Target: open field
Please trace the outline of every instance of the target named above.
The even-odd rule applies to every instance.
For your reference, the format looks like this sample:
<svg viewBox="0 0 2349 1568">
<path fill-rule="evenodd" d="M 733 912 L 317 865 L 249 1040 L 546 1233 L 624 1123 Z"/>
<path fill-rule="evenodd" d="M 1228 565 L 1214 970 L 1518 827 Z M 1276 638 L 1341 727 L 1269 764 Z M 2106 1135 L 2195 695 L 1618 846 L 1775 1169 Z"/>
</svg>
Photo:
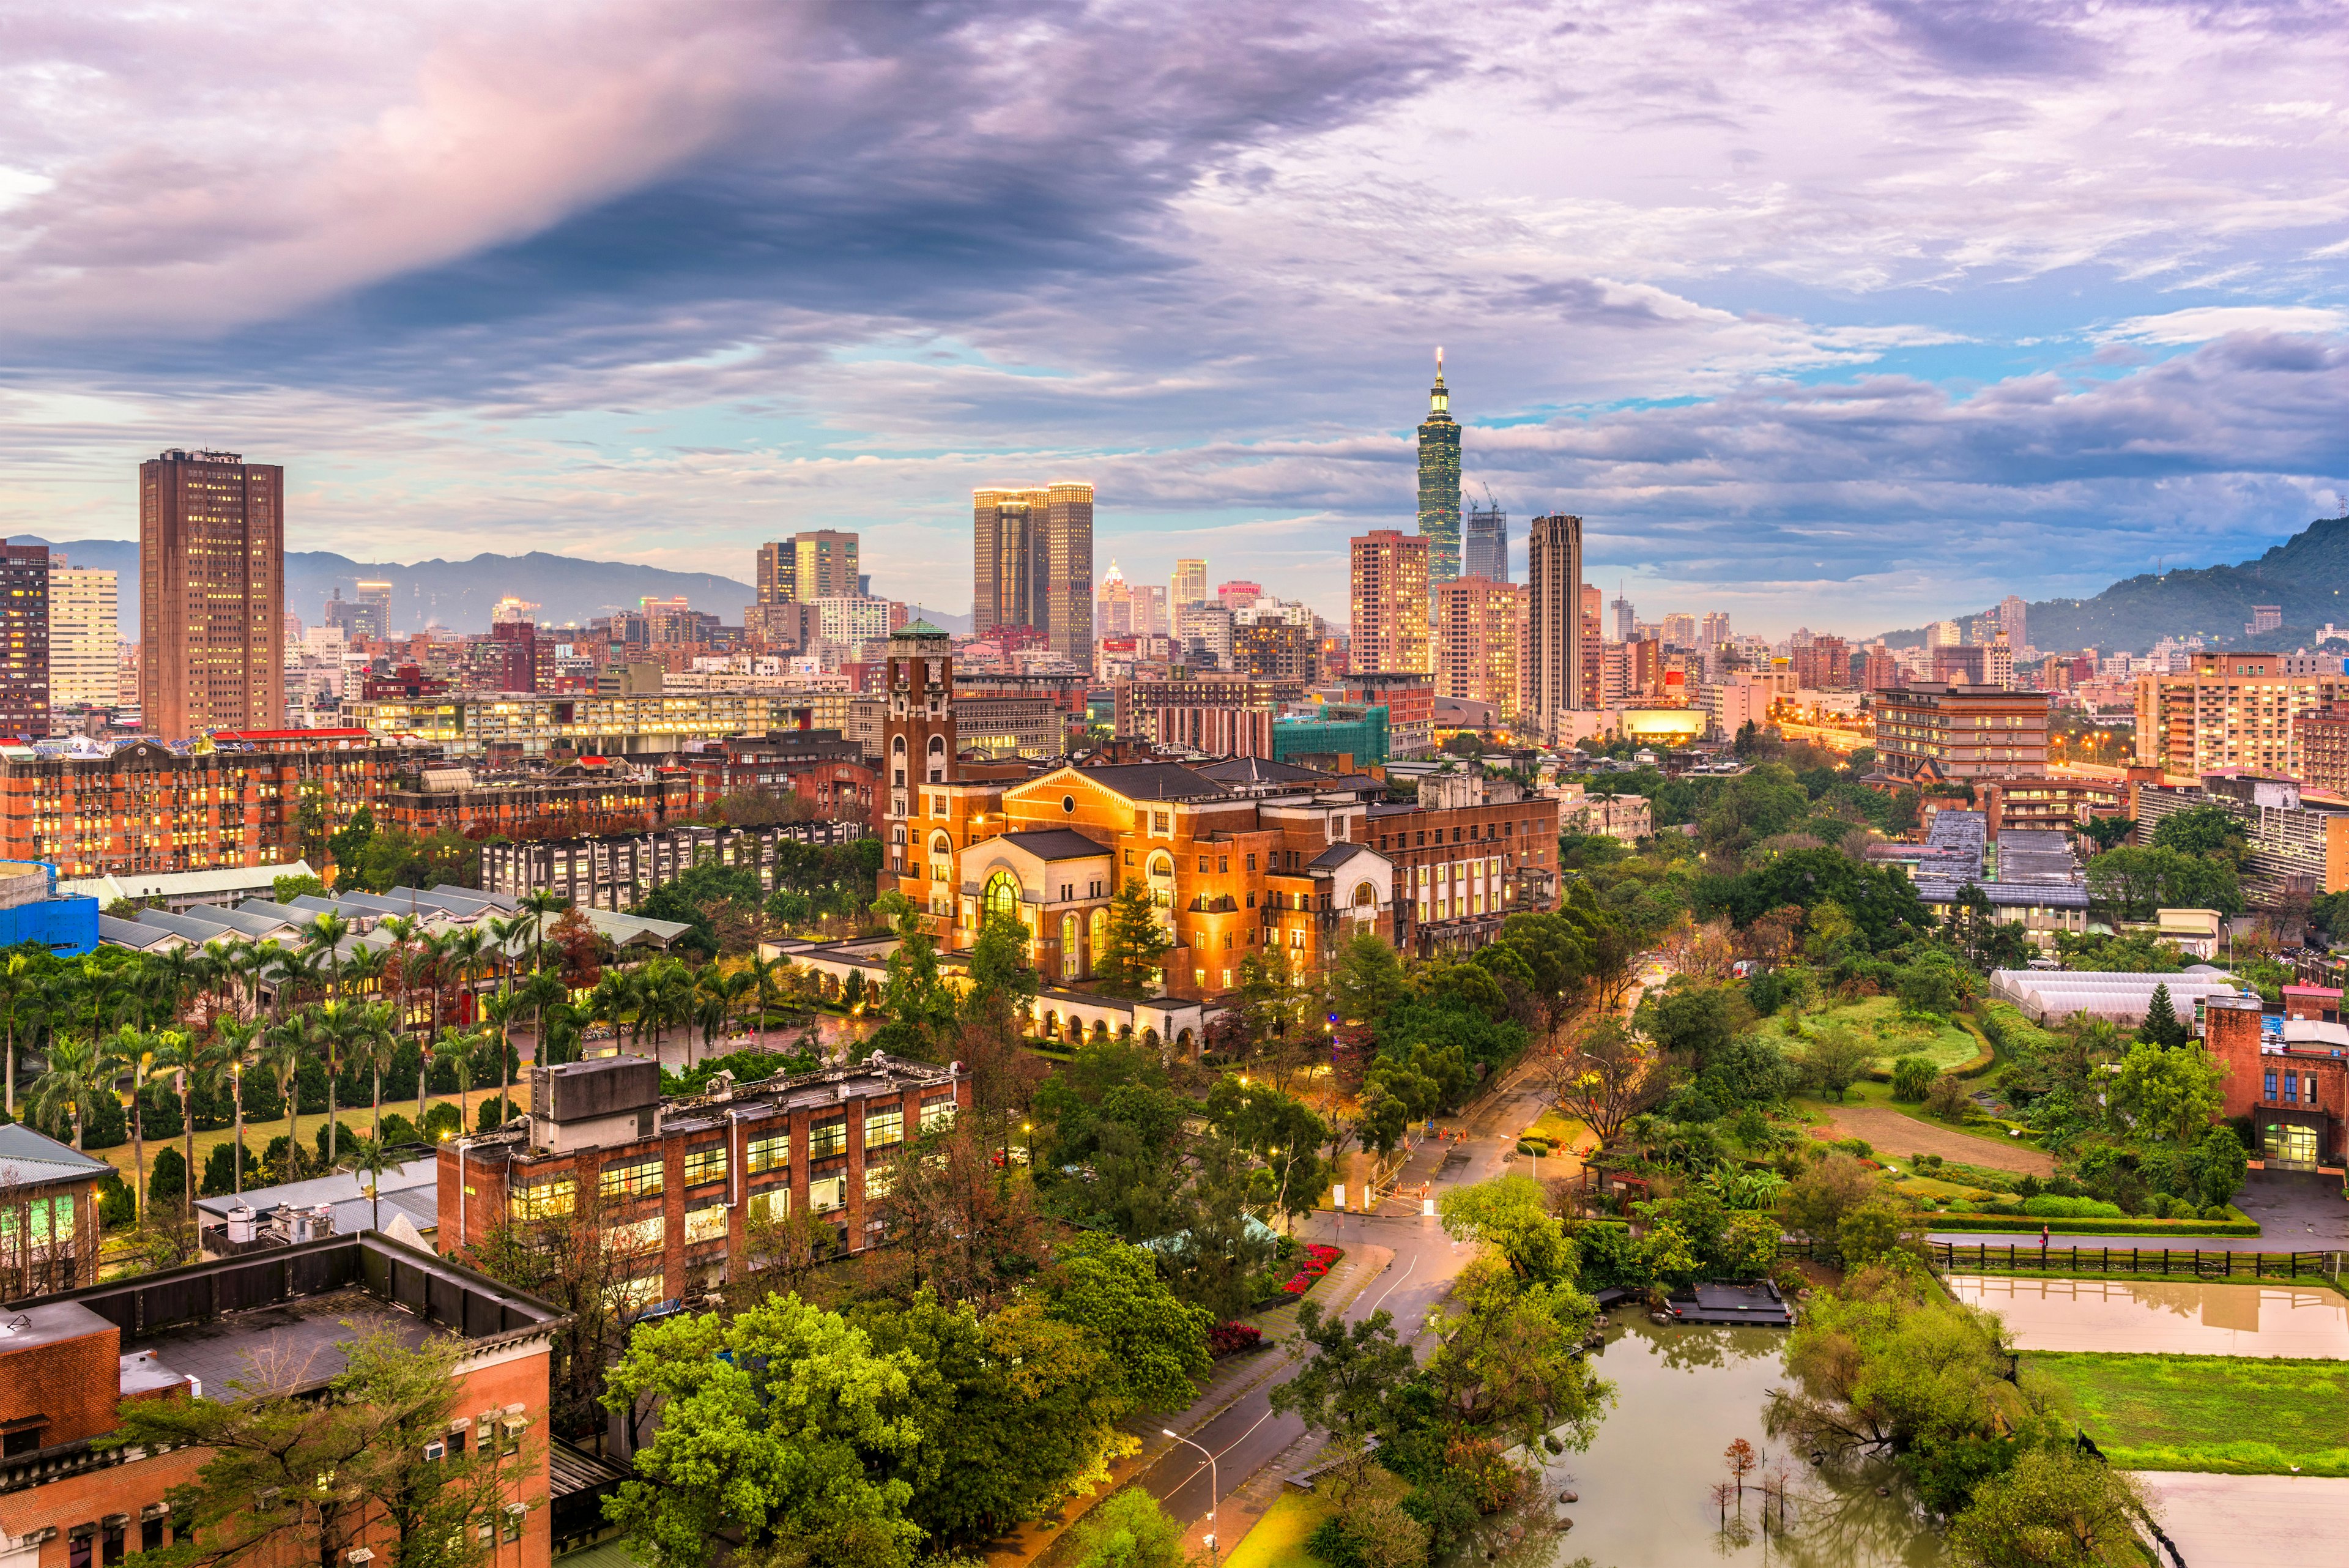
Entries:
<svg viewBox="0 0 2349 1568">
<path fill-rule="evenodd" d="M 1888 1071 L 1895 1059 L 1903 1056 L 1922 1056 L 1944 1072 L 1958 1069 L 1976 1060 L 1982 1051 L 1982 1044 L 1970 1033 L 1954 1023 L 1933 1018 L 1901 1018 L 1898 998 L 1880 996 L 1836 1004 L 1821 1012 L 1804 1015 L 1803 1027 L 1806 1033 L 1838 1024 L 1851 1029 L 1877 1051 L 1878 1069 Z M 1760 1033 L 1790 1051 L 1799 1051 L 1805 1043 L 1788 1033 L 1788 1018 L 1783 1013 L 1764 1021 Z"/>
<path fill-rule="evenodd" d="M 2332 1360 L 2271 1359 L 2237 1356 L 2088 1353 L 2031 1353 L 2025 1365 L 2044 1373 L 2059 1386 L 2075 1417 L 2116 1466 L 2134 1469 L 2207 1471 L 2226 1473 L 2349 1476 L 2349 1363 Z"/>
<path fill-rule="evenodd" d="M 1332 1503 L 1317 1493 L 1310 1496 L 1284 1486 L 1278 1498 L 1225 1559 L 1226 1568 L 1300 1568 L 1304 1565 L 1319 1565 L 1323 1561 L 1307 1550 L 1307 1540 L 1332 1511 Z"/>
<path fill-rule="evenodd" d="M 1833 1137 L 1858 1137 L 1878 1151 L 1901 1160 L 1912 1153 L 1937 1154 L 1963 1163 L 2046 1177 L 2054 1174 L 2055 1162 L 2051 1155 L 2019 1139 L 2000 1139 L 1960 1131 L 1944 1124 L 1911 1116 L 1885 1105 L 1839 1105 L 1806 1096 L 1804 1106 L 1819 1110 L 1827 1118 Z"/>
</svg>

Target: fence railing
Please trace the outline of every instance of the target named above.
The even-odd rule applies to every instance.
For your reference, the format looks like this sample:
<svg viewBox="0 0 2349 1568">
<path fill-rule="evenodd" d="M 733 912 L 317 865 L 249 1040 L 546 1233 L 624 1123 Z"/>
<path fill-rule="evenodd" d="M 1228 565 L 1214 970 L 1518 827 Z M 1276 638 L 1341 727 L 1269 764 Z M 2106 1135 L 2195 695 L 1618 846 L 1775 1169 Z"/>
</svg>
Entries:
<svg viewBox="0 0 2349 1568">
<path fill-rule="evenodd" d="M 1962 1244 L 1929 1242 L 1931 1262 L 1939 1269 L 1960 1272 L 2055 1272 L 2070 1273 L 2144 1274 L 2200 1278 L 2309 1277 L 2337 1278 L 2343 1270 L 2344 1252 L 2321 1251 L 2274 1252 L 2240 1251 L 2129 1248 L 2044 1248 L 2029 1245 Z"/>
</svg>

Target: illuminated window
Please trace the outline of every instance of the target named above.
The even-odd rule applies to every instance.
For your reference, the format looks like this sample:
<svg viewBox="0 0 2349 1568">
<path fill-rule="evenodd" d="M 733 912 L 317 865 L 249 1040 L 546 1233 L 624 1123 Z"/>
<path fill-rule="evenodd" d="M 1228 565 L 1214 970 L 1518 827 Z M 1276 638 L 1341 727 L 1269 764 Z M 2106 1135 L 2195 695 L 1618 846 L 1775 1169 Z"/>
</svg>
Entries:
<svg viewBox="0 0 2349 1568">
<path fill-rule="evenodd" d="M 790 1154 L 790 1136 L 786 1132 L 762 1138 L 754 1138 L 749 1142 L 746 1153 L 748 1174 L 756 1175 L 788 1168 Z"/>
<path fill-rule="evenodd" d="M 688 1245 L 721 1239 L 728 1233 L 727 1211 L 722 1202 L 713 1201 L 698 1208 L 688 1210 L 686 1216 L 685 1240 Z"/>
<path fill-rule="evenodd" d="M 570 1173 L 513 1187 L 509 1193 L 509 1217 L 517 1221 L 527 1221 L 570 1215 L 574 1210 L 576 1180 Z"/>
<path fill-rule="evenodd" d="M 933 1099 L 925 1099 L 920 1109 L 920 1127 L 924 1135 L 952 1124 L 958 1109 L 950 1093 Z"/>
<path fill-rule="evenodd" d="M 600 1176 L 599 1194 L 605 1199 L 652 1196 L 661 1192 L 664 1185 L 664 1165 L 659 1157 L 605 1167 Z"/>
<path fill-rule="evenodd" d="M 894 1145 L 903 1140 L 904 1113 L 902 1105 L 892 1105 L 885 1107 L 869 1108 L 866 1114 L 864 1130 L 864 1143 L 867 1150 Z"/>
<path fill-rule="evenodd" d="M 810 1158 L 823 1158 L 845 1153 L 846 1144 L 846 1122 L 844 1117 L 813 1125 L 810 1130 Z"/>
<path fill-rule="evenodd" d="M 1020 900 L 1020 892 L 1018 881 L 1009 872 L 998 871 L 987 881 L 983 895 L 984 914 L 988 918 L 1002 916 L 1018 919 Z"/>
<path fill-rule="evenodd" d="M 684 1162 L 684 1182 L 688 1186 L 725 1179 L 728 1170 L 728 1148 L 721 1143 L 687 1151 Z"/>
</svg>

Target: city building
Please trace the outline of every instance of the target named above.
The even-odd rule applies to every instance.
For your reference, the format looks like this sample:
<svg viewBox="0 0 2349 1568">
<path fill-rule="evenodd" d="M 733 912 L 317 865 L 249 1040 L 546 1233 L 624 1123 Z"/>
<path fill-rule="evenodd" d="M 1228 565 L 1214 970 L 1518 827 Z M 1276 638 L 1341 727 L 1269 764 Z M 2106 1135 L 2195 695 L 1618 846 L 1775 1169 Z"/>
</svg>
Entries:
<svg viewBox="0 0 2349 1568">
<path fill-rule="evenodd" d="M 142 714 L 145 729 L 171 741 L 212 729 L 267 727 L 283 722 L 284 470 L 275 465 L 245 464 L 238 454 L 172 449 L 140 465 L 140 625 Z"/>
<path fill-rule="evenodd" d="M 1850 653 L 1844 639 L 1816 634 L 1791 652 L 1789 663 L 1798 689 L 1821 691 L 1842 691 L 1851 688 Z"/>
<path fill-rule="evenodd" d="M 2027 607 L 2024 600 L 2018 596 L 2009 595 L 2002 600 L 1997 613 L 2001 628 L 2011 648 L 2020 649 L 2029 646 L 2027 633 Z"/>
<path fill-rule="evenodd" d="M 493 744 L 512 744 L 523 756 L 545 756 L 561 748 L 581 754 L 675 752 L 689 741 L 796 729 L 848 730 L 850 695 L 844 691 L 667 692 L 655 679 L 651 690 L 577 694 L 467 696 L 427 693 L 412 697 L 364 698 L 343 704 L 346 720 L 378 737 L 395 737 L 438 747 L 452 757 L 480 757 Z"/>
<path fill-rule="evenodd" d="M 2247 636 L 2256 636 L 2281 628 L 2282 622 L 2282 607 L 2273 605 L 2253 605 L 2251 608 L 2251 619 L 2246 623 L 2244 629 Z"/>
<path fill-rule="evenodd" d="M 1507 515 L 1495 503 L 1481 508 L 1471 503 L 1463 520 L 1461 576 L 1479 576 L 1498 584 L 1509 582 Z"/>
<path fill-rule="evenodd" d="M 112 1168 L 104 1161 L 47 1137 L 21 1123 L 0 1125 L 0 1303 L 11 1303 L 97 1283 L 102 1239 L 96 1186 Z M 13 1455 L 21 1440 L 10 1428 L 8 1452 Z M 0 1522 L 0 1536 L 15 1532 Z M 5 1355 L 6 1340 L 0 1340 L 0 1358 Z M 0 1554 L 6 1552 L 5 1539 L 0 1539 Z"/>
<path fill-rule="evenodd" d="M 1982 810 L 1940 809 L 1931 815 L 1923 844 L 1871 845 L 1867 853 L 1871 864 L 1898 866 L 1908 871 L 1921 901 L 1940 919 L 1977 894 L 1991 906 L 1993 921 L 2022 926 L 2033 943 L 2050 948 L 2056 934 L 2085 932 L 2090 901 L 2083 868 L 2067 831 L 2013 827 L 1992 836 L 1992 817 Z"/>
<path fill-rule="evenodd" d="M 1318 680 L 1319 639 L 1309 623 L 1266 618 L 1236 627 L 1231 630 L 1228 667 L 1237 674 L 1303 685 Z"/>
<path fill-rule="evenodd" d="M 18 736 L 27 740 L 44 739 L 49 734 L 50 686 L 50 560 L 46 545 L 0 545 L 0 736 Z"/>
<path fill-rule="evenodd" d="M 866 836 L 864 825 L 848 820 L 735 826 L 687 824 L 639 832 L 542 838 L 527 842 L 484 843 L 479 852 L 479 881 L 482 892 L 514 898 L 543 891 L 557 892 L 578 907 L 626 912 L 706 857 L 723 865 L 756 868 L 763 891 L 775 890 L 775 869 L 783 844 L 842 846 Z"/>
<path fill-rule="evenodd" d="M 1437 696 L 1491 703 L 1505 722 L 1514 722 L 1523 700 L 1523 664 L 1526 644 L 1526 587 L 1476 575 L 1466 575 L 1434 587 L 1434 690 Z"/>
<path fill-rule="evenodd" d="M 2161 821 L 2181 811 L 2203 805 L 2217 805 L 2241 824 L 2249 846 L 2241 867 L 2245 890 L 2262 900 L 2349 891 L 2349 808 L 2304 799 L 2299 782 L 2290 778 L 2238 772 L 2204 774 L 2198 786 L 2173 788 L 2145 780 L 2128 784 L 2127 813 L 2137 822 L 2140 840 L 2150 842 Z"/>
<path fill-rule="evenodd" d="M 1355 670 L 1425 673 L 1431 670 L 1429 636 L 1430 543 L 1424 536 L 1415 537 L 1382 528 L 1350 540 L 1351 664 Z"/>
<path fill-rule="evenodd" d="M 1233 654 L 1234 625 L 1232 610 L 1213 601 L 1177 608 L 1174 613 L 1174 639 L 1186 657 L 1206 655 L 1206 661 L 1219 668 L 1231 668 Z"/>
<path fill-rule="evenodd" d="M 645 1302 L 699 1300 L 750 1266 L 750 1225 L 802 1213 L 817 1217 L 829 1253 L 860 1252 L 885 1239 L 876 1206 L 908 1141 L 948 1127 L 970 1100 L 969 1078 L 957 1065 L 915 1063 L 875 1054 L 847 1064 L 719 1087 L 698 1096 L 662 1096 L 658 1064 L 649 1057 L 622 1055 L 532 1069 L 528 1122 L 441 1146 L 439 1202 L 441 1234 L 457 1245 L 479 1245 L 504 1223 L 576 1213 L 583 1187 L 592 1181 L 596 1200 L 637 1251 L 630 1277 L 643 1282 L 626 1293 Z"/>
<path fill-rule="evenodd" d="M 2349 1106 L 2349 1027 L 2339 1020 L 2341 992 L 2328 988 L 2285 987 L 2282 1017 L 2268 1014 L 2258 996 L 2205 998 L 2202 1003 L 2204 1042 L 2211 1057 L 2225 1067 L 2219 1118 L 2251 1121 L 2251 1151 L 2269 1169 L 2313 1172 L 2343 1165 Z"/>
<path fill-rule="evenodd" d="M 1489 943 L 1509 914 L 1554 909 L 1562 803 L 1555 798 L 1526 795 L 1514 784 L 1497 784 L 1476 772 L 1433 774 L 1421 781 L 1416 803 L 1374 802 L 1368 806 L 1363 842 L 1393 863 L 1394 897 L 1405 942 L 1423 955 L 1471 950 Z"/>
<path fill-rule="evenodd" d="M 2311 788 L 2349 795 L 2349 708 L 2328 708 L 2299 715 L 2296 725 L 2301 754 L 2300 778 Z"/>
<path fill-rule="evenodd" d="M 1939 682 L 1878 690 L 1874 707 L 1875 745 L 1878 772 L 1893 779 L 1931 778 L 1959 780 L 2044 776 L 2046 769 L 2049 697 L 2044 692 L 2024 692 Z"/>
<path fill-rule="evenodd" d="M 1117 682 L 1114 734 L 1156 745 L 1184 748 L 1211 756 L 1267 757 L 1273 756 L 1273 721 L 1282 702 L 1302 695 L 1300 687 L 1267 679 L 1200 671 L 1162 680 Z M 957 691 L 958 709 L 968 702 Z"/>
<path fill-rule="evenodd" d="M 1387 710 L 1382 705 L 1333 701 L 1309 713 L 1294 713 L 1277 718 L 1272 725 L 1272 759 L 1341 777 L 1381 766 L 1390 760 L 1391 747 Z"/>
<path fill-rule="evenodd" d="M 1204 558 L 1183 558 L 1175 561 L 1170 586 L 1170 606 L 1176 611 L 1211 602 L 1207 587 L 1207 564 Z"/>
<path fill-rule="evenodd" d="M 380 580 L 357 580 L 354 586 L 356 599 L 361 608 L 361 618 L 353 628 L 358 634 L 387 641 L 392 637 L 391 606 L 394 586 L 391 582 Z"/>
<path fill-rule="evenodd" d="M 1521 679 L 1523 720 L 1538 740 L 1556 742 L 1569 726 L 1563 714 L 1596 705 L 1586 695 L 1582 566 L 1582 518 L 1568 514 L 1549 514 L 1533 518 L 1528 535 L 1528 576 L 1525 596 L 1526 648 Z"/>
<path fill-rule="evenodd" d="M 1435 697 L 1434 677 L 1431 674 L 1388 670 L 1362 670 L 1347 673 L 1324 691 L 1334 690 L 1337 701 L 1381 706 L 1387 711 L 1391 755 L 1406 759 L 1429 755 L 1434 749 L 1433 726 Z"/>
<path fill-rule="evenodd" d="M 1974 785 L 1976 802 L 1988 819 L 1990 840 L 1996 844 L 2010 828 L 2071 831 L 2089 820 L 2123 814 L 2129 787 L 2122 781 L 2096 778 L 2017 777 L 1978 781 Z"/>
<path fill-rule="evenodd" d="M 2136 762 L 2189 777 L 2231 769 L 2307 778 L 2302 736 L 2306 721 L 2338 704 L 2349 709 L 2349 675 L 2324 670 L 2298 674 L 2287 673 L 2285 655 L 2259 652 L 2193 652 L 2185 671 L 2148 670 L 2136 675 Z"/>
<path fill-rule="evenodd" d="M 320 832 L 310 848 L 322 854 L 324 836 L 337 831 L 363 806 L 374 806 L 400 757 L 396 749 L 373 744 L 363 735 L 336 750 L 280 746 L 272 730 L 232 748 L 186 754 L 148 739 L 121 745 L 107 755 L 40 757 L 20 751 L 0 751 L 0 859 L 50 862 L 67 877 L 256 866 L 300 858 L 305 848 L 300 818 L 305 798 L 320 807 Z"/>
<path fill-rule="evenodd" d="M 1094 493 L 1090 483 L 1057 482 L 1037 489 L 980 489 L 974 492 L 974 629 L 982 631 L 998 627 L 1033 627 L 1044 632 L 1052 653 L 1087 668 L 1094 657 L 1092 545 Z"/>
<path fill-rule="evenodd" d="M 716 777 L 686 767 L 631 768 L 599 757 L 515 777 L 478 777 L 466 767 L 426 767 L 413 777 L 379 789 L 374 815 L 380 826 L 427 836 L 446 827 L 468 837 L 574 836 L 594 833 L 625 833 L 661 826 L 674 816 L 690 815 L 714 803 Z"/>
<path fill-rule="evenodd" d="M 175 1518 L 171 1494 L 197 1485 L 212 1450 L 199 1447 L 151 1449 L 109 1442 L 122 1401 L 242 1398 L 255 1383 L 299 1397 L 326 1398 L 354 1339 L 383 1333 L 412 1346 L 439 1331 L 463 1341 L 452 1370 L 446 1438 L 424 1448 L 426 1459 L 471 1444 L 497 1459 L 484 1511 L 464 1524 L 492 1546 L 480 1561 L 518 1568 L 548 1568 L 558 1488 L 549 1458 L 558 1449 L 548 1422 L 552 1341 L 564 1318 L 553 1308 L 461 1266 L 370 1231 L 91 1285 L 18 1305 L 0 1339 L 0 1428 L 8 1437 L 0 1465 L 0 1558 L 15 1568 L 88 1568 L 172 1549 L 192 1560 L 222 1543 L 212 1532 L 199 1549 L 190 1524 Z M 257 1552 L 227 1552 L 224 1560 L 347 1564 L 399 1560 L 398 1533 L 378 1508 L 347 1509 L 348 1535 L 297 1546 L 301 1528 L 263 1537 Z M 255 1507 L 297 1506 L 271 1486 L 254 1493 Z"/>
<path fill-rule="evenodd" d="M 1932 680 L 1939 682 L 1970 685 L 1988 685 L 1984 647 L 1976 645 L 1934 647 L 1930 651 Z"/>
<path fill-rule="evenodd" d="M 788 539 L 762 544 L 758 550 L 756 587 L 760 604 L 810 603 L 827 598 L 864 597 L 860 583 L 858 534 L 828 529 L 798 533 Z"/>
<path fill-rule="evenodd" d="M 1711 649 L 1729 642 L 1732 637 L 1730 617 L 1724 612 L 1709 612 L 1703 616 L 1699 634 L 1700 642 L 1704 649 Z"/>
<path fill-rule="evenodd" d="M 1430 392 L 1430 413 L 1418 428 L 1418 535 L 1424 551 L 1424 578 L 1419 594 L 1423 602 L 1428 587 L 1458 576 L 1461 567 L 1461 431 L 1448 410 L 1448 393 L 1444 379 L 1442 349 L 1436 351 L 1436 377 Z M 1423 664 L 1390 666 L 1400 669 L 1425 669 Z M 1355 624 L 1359 637 L 1361 621 L 1358 610 Z"/>
<path fill-rule="evenodd" d="M 47 587 L 48 701 L 52 709 L 69 706 L 112 707 L 118 703 L 118 657 L 120 645 L 118 575 L 113 570 L 70 566 L 65 556 L 51 555 Z"/>
<path fill-rule="evenodd" d="M 1559 787 L 1561 833 L 1611 836 L 1630 846 L 1653 834 L 1652 804 L 1644 796 L 1637 794 L 1588 794 L 1580 784 L 1567 784 Z"/>
<path fill-rule="evenodd" d="M 1697 624 L 1694 615 L 1683 612 L 1669 612 L 1662 619 L 1661 629 L 1661 640 L 1669 647 L 1686 649 L 1696 648 Z"/>
</svg>

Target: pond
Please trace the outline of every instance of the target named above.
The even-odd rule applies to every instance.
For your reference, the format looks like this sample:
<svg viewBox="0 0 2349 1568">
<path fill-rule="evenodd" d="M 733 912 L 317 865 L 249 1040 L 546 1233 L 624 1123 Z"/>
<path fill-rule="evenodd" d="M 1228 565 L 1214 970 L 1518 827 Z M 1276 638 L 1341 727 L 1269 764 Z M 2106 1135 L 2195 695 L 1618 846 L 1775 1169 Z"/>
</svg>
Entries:
<svg viewBox="0 0 2349 1568">
<path fill-rule="evenodd" d="M 1937 1568 L 1950 1561 L 1941 1538 L 1888 1459 L 1815 1468 L 1767 1440 L 1762 1421 L 1768 1390 L 1787 1381 L 1781 1363 L 1785 1330 L 1656 1325 L 1641 1317 L 1609 1328 L 1595 1369 L 1618 1387 L 1619 1397 L 1588 1453 L 1561 1455 L 1546 1467 L 1548 1490 L 1573 1490 L 1579 1500 L 1562 1508 L 1576 1527 L 1557 1539 L 1546 1560 L 1557 1568 L 1586 1561 L 1595 1568 L 1640 1568 L 1708 1562 L 1843 1568 Z M 1712 1489 L 1729 1479 L 1723 1451 L 1741 1437 L 1766 1459 L 1765 1469 L 1747 1478 L 1744 1500 L 1717 1508 Z M 1777 1492 L 1781 1480 L 1786 1495 L 1782 1529 Z M 1766 1507 L 1762 1482 L 1766 1475 L 1773 1488 Z"/>
<path fill-rule="evenodd" d="M 2128 1352 L 2349 1359 L 2349 1299 L 2325 1288 L 2181 1281 L 2108 1279 L 2035 1279 L 1991 1275 L 1950 1274 L 1944 1282 L 1957 1299 L 1999 1313 L 2020 1350 Z"/>
</svg>

